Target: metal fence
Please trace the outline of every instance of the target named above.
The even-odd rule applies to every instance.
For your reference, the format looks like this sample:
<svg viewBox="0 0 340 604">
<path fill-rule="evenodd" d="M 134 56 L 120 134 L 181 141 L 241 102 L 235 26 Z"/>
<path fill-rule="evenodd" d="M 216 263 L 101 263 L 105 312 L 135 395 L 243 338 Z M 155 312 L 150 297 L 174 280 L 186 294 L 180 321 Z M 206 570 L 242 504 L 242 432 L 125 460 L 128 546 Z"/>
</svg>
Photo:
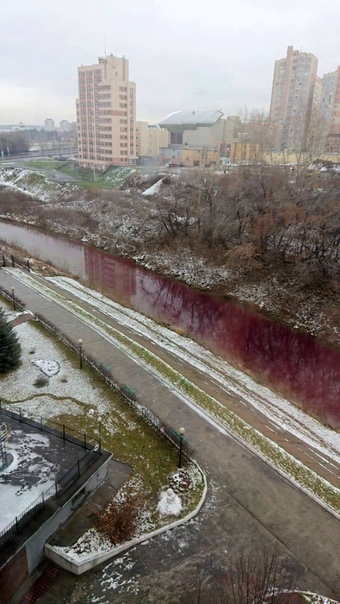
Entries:
<svg viewBox="0 0 340 604">
<path fill-rule="evenodd" d="M 100 439 L 91 438 L 86 434 L 63 424 L 60 424 L 52 420 L 45 420 L 42 416 L 39 422 L 23 415 L 20 408 L 17 413 L 8 407 L 10 406 L 4 406 L 3 402 L 0 399 L 0 416 L 5 416 L 10 417 L 22 423 L 24 423 L 41 431 L 41 432 L 45 432 L 62 439 L 65 441 L 78 445 L 90 450 L 95 448 L 96 450 L 101 448 L 100 444 Z"/>
<path fill-rule="evenodd" d="M 5 545 L 11 541 L 20 534 L 41 510 L 45 508 L 47 501 L 52 497 L 56 496 L 56 485 L 54 484 L 42 493 L 20 514 L 0 532 L 0 550 L 5 547 Z"/>
<path fill-rule="evenodd" d="M 12 253 L 9 258 L 7 258 L 3 253 L 2 255 L 2 265 L 3 267 L 10 266 L 14 267 L 17 266 L 26 270 L 30 273 L 30 263 L 29 259 L 23 260 L 20 258 L 15 257 Z"/>
<path fill-rule="evenodd" d="M 86 438 L 86 433 L 81 440 L 68 433 L 68 428 L 63 425 L 61 431 L 50 427 L 42 422 L 38 422 L 22 415 L 21 412 L 17 413 L 5 407 L 0 400 L 0 416 L 6 416 L 31 426 L 39 430 L 47 432 L 71 443 L 82 447 L 86 450 L 84 456 L 80 459 L 64 474 L 56 479 L 52 485 L 42 493 L 20 514 L 0 532 L 0 549 L 1 549 L 23 531 L 37 514 L 46 507 L 48 501 L 52 498 L 56 499 L 72 484 L 82 475 L 83 475 L 98 458 L 101 453 L 100 442 L 95 444 Z"/>
<path fill-rule="evenodd" d="M 60 478 L 58 480 L 56 484 L 57 492 L 57 496 L 89 469 L 89 468 L 94 462 L 98 455 L 98 451 L 92 449 L 86 453 L 84 457 L 80 459 Z"/>
</svg>

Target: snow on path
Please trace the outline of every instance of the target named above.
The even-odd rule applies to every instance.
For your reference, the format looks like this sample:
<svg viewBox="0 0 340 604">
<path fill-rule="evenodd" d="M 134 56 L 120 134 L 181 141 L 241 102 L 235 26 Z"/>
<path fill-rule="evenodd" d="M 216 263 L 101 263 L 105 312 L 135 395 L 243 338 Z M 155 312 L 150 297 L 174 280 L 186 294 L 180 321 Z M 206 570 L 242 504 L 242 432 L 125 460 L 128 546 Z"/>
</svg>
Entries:
<svg viewBox="0 0 340 604">
<path fill-rule="evenodd" d="M 242 398 L 269 418 L 272 423 L 277 424 L 280 428 L 284 427 L 290 432 L 321 451 L 330 455 L 340 463 L 340 434 L 329 428 L 324 426 L 280 396 L 274 393 L 270 389 L 260 385 L 247 375 L 237 370 L 223 360 L 194 342 L 156 323 L 152 320 L 133 310 L 123 307 L 99 293 L 91 290 L 71 279 L 63 277 L 54 277 L 48 279 L 101 312 L 114 319 L 121 324 L 150 339 L 169 352 L 182 359 L 193 366 L 201 372 L 205 372 L 219 382 L 225 389 Z"/>
<path fill-rule="evenodd" d="M 114 319 L 121 324 L 148 338 L 167 351 L 191 365 L 201 372 L 205 372 L 223 386 L 226 391 L 238 396 L 266 416 L 271 423 L 286 430 L 320 452 L 320 454 L 328 456 L 336 462 L 340 464 L 340 434 L 322 424 L 267 388 L 259 384 L 243 373 L 234 368 L 221 358 L 216 356 L 196 343 L 169 330 L 134 310 L 121 306 L 112 300 L 95 291 L 90 289 L 67 277 L 53 277 L 45 280 L 54 283 L 58 286 L 100 312 Z M 39 291 L 39 285 L 28 275 L 21 273 L 20 279 Z M 66 299 L 64 306 L 68 308 Z M 98 328 L 94 322 L 94 328 Z"/>
</svg>

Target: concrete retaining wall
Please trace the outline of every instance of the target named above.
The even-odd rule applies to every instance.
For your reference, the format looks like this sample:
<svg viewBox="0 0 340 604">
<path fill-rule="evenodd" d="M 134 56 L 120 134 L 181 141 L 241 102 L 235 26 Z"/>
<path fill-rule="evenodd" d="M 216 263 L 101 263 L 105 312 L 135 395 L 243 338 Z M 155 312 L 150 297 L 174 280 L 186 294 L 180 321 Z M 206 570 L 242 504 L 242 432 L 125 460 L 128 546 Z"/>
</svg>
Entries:
<svg viewBox="0 0 340 604">
<path fill-rule="evenodd" d="M 121 545 L 113 547 L 106 552 L 89 555 L 81 561 L 77 561 L 72 557 L 58 548 L 45 543 L 45 556 L 64 569 L 77 575 L 82 574 L 111 558 L 145 541 L 185 523 L 198 514 L 205 501 L 207 492 L 207 483 L 205 473 L 199 468 L 204 480 L 204 487 L 202 496 L 196 508 L 186 516 L 180 519 L 140 537 L 134 539 Z"/>
</svg>

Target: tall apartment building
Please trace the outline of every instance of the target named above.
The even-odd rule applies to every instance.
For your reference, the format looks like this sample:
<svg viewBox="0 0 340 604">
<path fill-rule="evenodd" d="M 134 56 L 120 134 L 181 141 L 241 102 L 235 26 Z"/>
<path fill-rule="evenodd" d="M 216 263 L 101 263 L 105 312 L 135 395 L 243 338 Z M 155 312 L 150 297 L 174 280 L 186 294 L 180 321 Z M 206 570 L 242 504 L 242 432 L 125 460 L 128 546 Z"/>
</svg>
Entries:
<svg viewBox="0 0 340 604">
<path fill-rule="evenodd" d="M 331 122 L 334 103 L 335 94 L 337 85 L 338 75 L 338 71 L 337 70 L 323 75 L 322 80 L 322 85 L 321 89 L 319 109 L 320 115 L 325 121 L 329 123 Z"/>
<path fill-rule="evenodd" d="M 318 110 L 319 120 L 324 126 L 325 134 L 328 139 L 326 146 L 329 150 L 334 149 L 335 151 L 339 151 L 340 143 L 340 65 L 335 71 L 325 74 L 322 79 L 322 85 Z"/>
<path fill-rule="evenodd" d="M 294 50 L 292 46 L 288 46 L 286 57 L 275 61 L 270 110 L 270 121 L 281 124 L 281 135 L 277 146 L 293 151 L 298 151 L 305 148 L 307 141 L 307 134 L 311 116 L 318 63 L 318 59 L 312 54 Z"/>
<path fill-rule="evenodd" d="M 55 128 L 55 123 L 53 119 L 51 118 L 46 118 L 44 122 L 44 129 L 47 131 L 53 131 Z"/>
<path fill-rule="evenodd" d="M 79 97 L 76 102 L 77 108 L 78 158 L 80 167 L 97 167 L 102 170 L 111 165 L 124 166 L 136 163 L 136 90 L 135 83 L 129 80 L 129 61 L 124 57 L 120 58 L 111 55 L 99 58 L 97 64 L 78 67 L 78 85 Z"/>
<path fill-rule="evenodd" d="M 334 99 L 331 120 L 330 127 L 329 136 L 337 140 L 336 148 L 339 153 L 340 147 L 340 87 L 340 66 L 337 67 L 336 74 L 337 74 L 336 78 L 336 82 L 334 94 Z"/>
</svg>

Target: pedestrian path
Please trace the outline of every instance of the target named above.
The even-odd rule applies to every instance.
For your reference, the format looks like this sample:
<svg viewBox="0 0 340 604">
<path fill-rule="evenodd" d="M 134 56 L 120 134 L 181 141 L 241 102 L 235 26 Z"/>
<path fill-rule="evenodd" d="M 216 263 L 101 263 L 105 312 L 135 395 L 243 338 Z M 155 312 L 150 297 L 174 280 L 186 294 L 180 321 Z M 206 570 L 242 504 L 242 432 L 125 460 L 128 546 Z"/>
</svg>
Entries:
<svg viewBox="0 0 340 604">
<path fill-rule="evenodd" d="M 0 269 L 0 287 L 10 293 L 14 286 L 16 298 L 25 303 L 25 308 L 34 314 L 42 316 L 75 343 L 81 338 L 84 352 L 89 354 L 114 375 L 119 383 L 128 385 L 136 394 L 141 404 L 149 408 L 161 419 L 175 428 L 185 426 L 188 442 L 193 446 L 195 458 L 206 473 L 209 481 L 217 486 L 215 507 L 206 529 L 210 535 L 216 534 L 216 539 L 222 539 L 224 523 L 229 524 L 228 515 L 233 507 L 233 530 L 250 535 L 260 528 L 264 529 L 296 556 L 306 568 L 320 578 L 325 584 L 334 589 L 338 568 L 337 557 L 333 555 L 339 548 L 338 519 L 318 504 L 231 436 L 226 430 L 191 406 L 163 381 L 158 379 L 136 359 L 124 352 L 70 311 L 20 281 L 20 272 L 15 273 Z M 40 276 L 34 276 L 37 281 L 44 281 Z M 217 389 L 215 384 L 210 387 Z"/>
<path fill-rule="evenodd" d="M 277 421 L 273 423 L 268 415 L 264 415 L 255 404 L 243 397 L 239 389 L 237 396 L 231 388 L 227 391 L 224 385 L 217 378 L 198 371 L 194 366 L 162 348 L 148 338 L 132 330 L 128 325 L 119 323 L 107 312 L 101 312 L 99 306 L 95 308 L 89 303 L 73 294 L 70 290 L 64 290 L 53 282 L 31 272 L 31 277 L 41 286 L 46 287 L 46 296 L 32 290 L 31 295 L 39 296 L 39 306 L 36 300 L 32 301 L 36 313 L 44 316 L 50 322 L 51 318 L 41 306 L 41 300 L 47 300 L 48 292 L 54 291 L 63 299 L 67 299 L 86 311 L 91 316 L 95 316 L 148 349 L 192 383 L 221 404 L 242 420 L 272 442 L 275 442 L 278 446 L 311 470 L 334 486 L 340 489 L 340 464 L 326 452 L 315 449 L 312 443 L 300 438 L 295 430 L 289 431 Z M 118 376 L 122 375 L 122 368 L 127 361 L 120 361 L 119 367 L 116 366 L 113 373 L 118 382 L 125 384 L 135 392 L 139 391 L 139 383 L 132 388 L 131 384 L 132 376 L 124 374 L 124 382 L 119 381 Z M 79 337 L 83 341 L 82 345 L 85 356 L 89 343 L 84 336 L 85 325 L 83 321 L 74 340 L 69 329 L 67 335 L 77 344 Z M 67 313 L 66 309 L 57 304 L 59 311 Z M 7 276 L 16 276 L 11 268 Z M 15 291 L 20 299 L 20 292 L 16 286 Z M 162 417 L 163 409 L 159 410 L 157 414 Z M 91 357 L 93 357 L 93 348 L 91 343 Z M 75 322 L 77 316 L 71 314 Z M 90 325 L 86 325 L 86 329 L 91 329 Z M 102 365 L 107 366 L 105 362 L 100 361 Z M 71 322 L 68 316 L 67 323 Z M 55 304 L 51 299 L 50 303 Z"/>
<path fill-rule="evenodd" d="M 28 312 L 24 312 L 10 321 L 11 326 L 14 327 L 19 325 L 27 321 L 34 320 L 34 316 L 30 313 Z"/>
</svg>

